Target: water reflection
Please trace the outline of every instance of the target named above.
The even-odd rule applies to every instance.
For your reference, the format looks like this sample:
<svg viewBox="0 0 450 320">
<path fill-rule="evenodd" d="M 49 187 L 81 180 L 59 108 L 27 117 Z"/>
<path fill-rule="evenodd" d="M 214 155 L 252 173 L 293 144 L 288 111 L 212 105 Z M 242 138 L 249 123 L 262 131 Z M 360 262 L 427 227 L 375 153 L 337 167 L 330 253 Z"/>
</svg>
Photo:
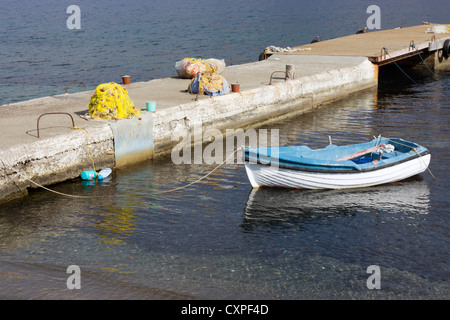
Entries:
<svg viewBox="0 0 450 320">
<path fill-rule="evenodd" d="M 279 129 L 280 133 L 280 145 L 290 145 L 305 144 L 313 148 L 321 148 L 325 146 L 329 143 L 328 136 L 331 136 L 333 144 L 345 144 L 371 140 L 373 134 L 377 135 L 380 134 L 379 128 L 380 122 L 373 122 L 373 116 L 377 111 L 378 96 L 376 88 L 371 88 L 360 92 L 352 94 L 347 99 L 325 103 L 316 108 L 311 112 L 307 112 L 295 117 L 288 118 L 273 124 L 264 127 L 270 129 Z"/>
<path fill-rule="evenodd" d="M 81 183 L 85 190 L 89 190 L 92 188 L 88 188 L 96 185 L 101 186 L 107 186 L 111 185 L 112 179 L 112 177 L 110 176 L 106 178 L 101 180 L 82 180 Z"/>
<path fill-rule="evenodd" d="M 244 212 L 243 229 L 250 230 L 253 226 L 282 227 L 288 227 L 294 225 L 300 229 L 309 224 L 320 223 L 326 220 L 332 220 L 355 215 L 377 212 L 383 212 L 381 219 L 387 220 L 401 213 L 413 216 L 428 214 L 430 206 L 430 193 L 428 185 L 419 175 L 401 182 L 369 188 L 349 190 L 312 190 L 265 188 L 251 190 Z"/>
</svg>

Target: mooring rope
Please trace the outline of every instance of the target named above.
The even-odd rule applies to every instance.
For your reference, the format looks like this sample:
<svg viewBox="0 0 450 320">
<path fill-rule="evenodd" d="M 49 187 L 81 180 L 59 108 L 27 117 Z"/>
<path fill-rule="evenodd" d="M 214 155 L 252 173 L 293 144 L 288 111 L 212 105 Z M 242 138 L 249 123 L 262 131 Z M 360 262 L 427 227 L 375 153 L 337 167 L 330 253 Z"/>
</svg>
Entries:
<svg viewBox="0 0 450 320">
<path fill-rule="evenodd" d="M 93 198 L 93 196 L 89 196 L 75 195 L 68 194 L 53 190 L 44 186 L 43 186 L 36 182 L 30 179 L 23 174 L 18 171 L 11 166 L 6 164 L 5 163 L 1 158 L 0 160 L 5 168 L 8 167 L 26 180 L 41 188 L 51 192 L 57 194 L 64 196 L 78 198 Z"/>
<path fill-rule="evenodd" d="M 129 136 L 125 142 L 118 150 L 114 151 L 108 151 L 103 148 L 89 132 L 87 129 L 76 126 L 72 127 L 72 129 L 77 130 L 81 130 L 84 132 L 86 140 L 87 152 L 88 155 L 92 162 L 94 172 L 96 172 L 95 163 L 94 159 L 93 158 L 90 153 L 89 142 L 89 136 L 95 144 L 99 147 L 101 151 L 108 155 L 114 155 L 119 151 L 121 150 L 127 145 L 131 138 L 135 128 L 136 124 L 136 117 L 135 117 L 132 129 Z"/>
<path fill-rule="evenodd" d="M 1 159 L 0 160 L 5 168 L 8 167 L 26 180 L 41 188 L 53 193 L 68 197 L 79 198 L 95 198 L 97 197 L 91 196 L 73 195 L 60 192 L 46 187 L 30 179 L 11 166 L 7 164 Z M 233 153 L 229 155 L 226 159 L 212 170 L 205 175 L 186 185 L 168 190 L 160 192 L 162 194 L 168 193 L 184 189 L 194 184 L 199 182 L 209 176 L 222 166 L 229 159 L 237 153 L 240 148 L 237 148 Z M 383 138 L 389 141 L 395 143 L 411 148 L 411 146 L 404 144 L 400 142 L 391 140 L 388 138 Z M 411 149 L 418 154 L 425 166 L 426 164 L 422 157 L 415 147 Z M 427 169 L 433 178 L 436 179 L 431 171 L 427 165 Z M 380 136 L 377 138 L 381 138 L 381 134 Z"/>
<path fill-rule="evenodd" d="M 396 62 L 389 54 L 387 48 L 383 47 L 383 48 L 385 52 L 394 63 L 404 75 L 410 79 L 413 83 L 417 84 L 417 82 L 408 75 Z"/>
<path fill-rule="evenodd" d="M 431 70 L 425 62 L 421 55 L 420 54 L 416 46 L 414 45 L 416 44 L 412 44 L 412 47 L 415 49 L 423 63 L 432 74 L 436 75 L 436 73 Z"/>
<path fill-rule="evenodd" d="M 53 193 L 58 194 L 64 196 L 76 198 L 97 198 L 100 196 L 90 196 L 74 195 L 68 194 L 53 190 L 42 185 L 30 179 L 11 166 L 7 164 L 1 159 L 0 160 L 5 168 L 8 167 L 26 180 L 41 188 Z M 210 175 L 223 165 L 228 159 L 235 155 L 239 148 L 237 148 L 234 152 L 227 157 L 222 163 L 217 166 L 212 170 L 205 175 L 198 179 L 184 186 L 178 187 L 170 190 L 159 192 L 162 193 L 167 193 L 183 189 L 188 187 L 204 179 Z M 14 182 L 16 186 L 18 185 Z"/>
<path fill-rule="evenodd" d="M 409 145 L 404 144 L 400 142 L 391 140 L 388 138 L 383 138 L 385 139 L 393 143 L 394 143 L 411 148 L 420 158 L 423 163 L 427 168 L 428 172 L 430 173 L 434 180 L 435 179 L 436 181 L 436 178 L 429 168 L 429 166 L 427 166 L 421 155 L 417 150 L 417 148 L 414 148 Z"/>
<path fill-rule="evenodd" d="M 15 169 L 11 166 L 6 164 L 1 158 L 0 160 L 5 168 L 8 167 L 26 180 L 35 185 L 50 192 L 64 196 L 68 197 L 79 198 L 95 198 L 99 196 L 89 196 L 75 195 L 63 193 L 46 187 L 34 181 L 27 177 L 22 173 Z M 92 162 L 93 168 L 96 172 L 95 162 L 90 152 L 89 144 L 89 140 L 88 135 L 92 139 L 97 146 L 105 153 L 109 155 L 113 155 L 116 153 L 109 151 L 105 150 L 85 128 L 82 128 L 75 126 L 72 129 L 82 130 L 84 132 L 87 144 L 87 153 Z M 121 146 L 120 151 L 129 141 L 135 128 L 136 123 L 136 119 L 135 119 L 130 135 L 125 143 Z M 13 179 L 14 184 L 20 189 Z"/>
<path fill-rule="evenodd" d="M 88 135 L 89 135 L 96 145 L 98 145 L 101 150 L 105 153 L 109 155 L 113 155 L 124 148 L 128 143 L 130 140 L 135 129 L 136 124 L 137 120 L 136 121 L 137 117 L 135 115 L 135 117 L 132 129 L 127 139 L 123 145 L 118 149 L 114 151 L 108 151 L 103 148 L 95 139 L 89 132 L 87 129 L 75 126 L 71 129 L 77 129 L 82 130 Z M 87 138 L 87 142 L 89 142 Z"/>
<path fill-rule="evenodd" d="M 202 180 L 210 175 L 223 165 L 227 160 L 236 154 L 236 152 L 241 148 L 238 148 L 231 154 L 221 163 L 208 173 L 200 178 L 184 186 L 179 187 L 169 190 L 160 192 L 163 193 L 167 193 L 183 189 L 192 185 Z"/>
</svg>

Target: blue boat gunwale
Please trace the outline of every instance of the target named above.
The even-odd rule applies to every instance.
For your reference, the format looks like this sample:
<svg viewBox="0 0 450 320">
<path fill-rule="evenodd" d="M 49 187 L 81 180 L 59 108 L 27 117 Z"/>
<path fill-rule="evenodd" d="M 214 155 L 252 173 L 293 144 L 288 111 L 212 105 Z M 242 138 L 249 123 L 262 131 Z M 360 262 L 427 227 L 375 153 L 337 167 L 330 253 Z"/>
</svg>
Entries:
<svg viewBox="0 0 450 320">
<path fill-rule="evenodd" d="M 397 165 L 404 162 L 429 154 L 429 152 L 426 148 L 415 143 L 404 140 L 400 138 L 384 138 L 378 139 L 376 138 L 369 142 L 343 146 L 331 145 L 321 149 L 312 149 L 306 146 L 287 146 L 283 147 L 251 148 L 245 147 L 244 161 L 250 163 L 256 163 L 262 165 L 275 166 L 280 168 L 312 172 L 329 173 L 349 173 L 373 171 Z M 389 143 L 395 146 L 395 156 L 391 153 L 383 153 L 381 157 L 379 152 L 372 152 L 375 157 L 371 162 L 357 164 L 351 160 L 337 160 L 337 159 L 374 146 Z M 277 150 L 278 156 L 272 157 L 272 150 Z M 292 150 L 303 152 L 306 157 L 299 153 L 293 154 Z M 326 156 L 321 158 L 319 156 L 328 154 L 328 160 Z M 309 157 L 312 155 L 316 156 L 316 158 Z M 286 155 L 286 151 L 292 151 Z M 333 157 L 329 157 L 330 153 Z"/>
</svg>

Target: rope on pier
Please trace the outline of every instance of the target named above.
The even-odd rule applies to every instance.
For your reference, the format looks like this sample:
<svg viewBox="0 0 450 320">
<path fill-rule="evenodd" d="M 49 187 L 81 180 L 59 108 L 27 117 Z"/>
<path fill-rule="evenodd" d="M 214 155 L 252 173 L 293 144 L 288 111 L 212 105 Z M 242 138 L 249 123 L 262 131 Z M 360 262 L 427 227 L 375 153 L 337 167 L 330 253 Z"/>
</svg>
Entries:
<svg viewBox="0 0 450 320">
<path fill-rule="evenodd" d="M 389 54 L 387 48 L 383 47 L 383 49 L 385 52 L 394 63 L 406 77 L 408 77 L 413 83 L 417 84 L 417 82 L 408 75 L 395 61 Z"/>
</svg>

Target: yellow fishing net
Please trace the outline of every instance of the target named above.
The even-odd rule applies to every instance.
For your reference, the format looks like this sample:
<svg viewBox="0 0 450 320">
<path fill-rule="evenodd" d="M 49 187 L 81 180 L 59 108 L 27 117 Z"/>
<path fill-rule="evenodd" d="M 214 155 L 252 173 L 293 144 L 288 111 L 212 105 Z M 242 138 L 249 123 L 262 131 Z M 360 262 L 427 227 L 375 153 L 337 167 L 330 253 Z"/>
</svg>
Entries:
<svg viewBox="0 0 450 320">
<path fill-rule="evenodd" d="M 135 107 L 128 95 L 127 90 L 115 82 L 111 82 L 98 85 L 94 94 L 91 98 L 89 105 L 89 113 L 92 118 L 96 120 L 116 120 L 125 118 L 129 118 L 133 115 L 137 116 L 141 114 L 141 111 Z"/>
</svg>

